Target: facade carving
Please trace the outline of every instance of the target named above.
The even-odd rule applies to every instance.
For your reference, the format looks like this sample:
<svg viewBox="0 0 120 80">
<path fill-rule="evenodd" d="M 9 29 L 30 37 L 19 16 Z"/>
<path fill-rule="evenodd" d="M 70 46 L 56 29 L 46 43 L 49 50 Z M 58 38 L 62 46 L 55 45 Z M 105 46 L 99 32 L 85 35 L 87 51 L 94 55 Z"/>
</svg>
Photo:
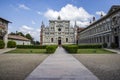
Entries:
<svg viewBox="0 0 120 80">
<path fill-rule="evenodd" d="M 87 27 L 83 30 L 78 33 L 79 34 L 78 37 L 78 43 L 81 44 L 94 44 L 98 43 L 100 44 L 107 43 L 109 48 L 112 42 L 113 43 L 117 45 L 117 47 L 119 47 L 120 49 L 120 5 L 115 5 L 113 6 L 112 6 L 108 13 L 107 14 L 107 15 L 101 17 L 99 20 L 95 21 L 92 23 Z"/>
<path fill-rule="evenodd" d="M 57 20 L 49 20 L 49 26 L 47 27 L 46 28 L 44 24 L 42 21 L 40 36 L 40 44 L 43 45 L 54 45 L 55 43 L 55 45 L 70 44 L 75 44 L 76 42 L 76 32 L 77 34 L 76 29 L 77 31 L 76 27 L 72 28 L 74 27 L 70 27 L 70 21 L 68 20 L 61 20 L 61 19 L 60 15 Z"/>
</svg>

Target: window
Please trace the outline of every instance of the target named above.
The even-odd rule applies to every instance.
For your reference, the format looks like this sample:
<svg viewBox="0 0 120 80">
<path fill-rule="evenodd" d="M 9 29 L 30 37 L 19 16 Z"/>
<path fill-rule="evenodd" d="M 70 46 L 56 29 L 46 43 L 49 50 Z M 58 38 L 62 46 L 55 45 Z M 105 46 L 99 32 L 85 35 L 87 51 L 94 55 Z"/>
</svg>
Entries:
<svg viewBox="0 0 120 80">
<path fill-rule="evenodd" d="M 58 28 L 58 31 L 61 31 L 61 28 Z"/>
<path fill-rule="evenodd" d="M 66 38 L 66 42 L 68 42 L 68 38 Z"/>
<path fill-rule="evenodd" d="M 53 42 L 53 38 L 51 38 L 51 42 Z"/>
</svg>

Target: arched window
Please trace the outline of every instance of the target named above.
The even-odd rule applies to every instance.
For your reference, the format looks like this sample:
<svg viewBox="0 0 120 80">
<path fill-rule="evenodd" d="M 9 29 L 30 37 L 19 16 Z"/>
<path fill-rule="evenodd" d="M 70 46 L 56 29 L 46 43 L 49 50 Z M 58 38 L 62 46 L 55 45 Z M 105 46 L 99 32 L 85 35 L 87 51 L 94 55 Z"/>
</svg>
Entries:
<svg viewBox="0 0 120 80">
<path fill-rule="evenodd" d="M 51 42 L 53 42 L 53 38 L 51 38 Z"/>
<path fill-rule="evenodd" d="M 61 31 L 61 28 L 58 28 L 58 31 Z"/>
<path fill-rule="evenodd" d="M 66 42 L 68 42 L 68 38 L 66 38 Z"/>
</svg>

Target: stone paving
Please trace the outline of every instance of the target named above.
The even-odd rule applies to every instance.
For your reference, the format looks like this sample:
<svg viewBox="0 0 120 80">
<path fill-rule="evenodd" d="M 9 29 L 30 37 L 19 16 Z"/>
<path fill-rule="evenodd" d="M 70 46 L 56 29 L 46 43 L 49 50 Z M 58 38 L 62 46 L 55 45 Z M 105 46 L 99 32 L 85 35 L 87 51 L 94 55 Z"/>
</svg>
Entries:
<svg viewBox="0 0 120 80">
<path fill-rule="evenodd" d="M 81 63 L 70 54 L 66 54 L 68 53 L 61 47 L 58 47 L 55 53 L 51 55 L 44 60 L 43 63 L 41 63 L 28 77 L 24 80 L 100 80 L 93 74 L 91 73 L 93 72 L 91 72 Z"/>
<path fill-rule="evenodd" d="M 116 53 L 119 54 L 120 54 L 120 49 L 111 49 L 105 48 L 105 50 L 111 51 Z"/>
<path fill-rule="evenodd" d="M 9 51 L 16 49 L 17 48 L 6 48 L 4 49 L 0 49 L 0 54 L 2 54 Z"/>
</svg>

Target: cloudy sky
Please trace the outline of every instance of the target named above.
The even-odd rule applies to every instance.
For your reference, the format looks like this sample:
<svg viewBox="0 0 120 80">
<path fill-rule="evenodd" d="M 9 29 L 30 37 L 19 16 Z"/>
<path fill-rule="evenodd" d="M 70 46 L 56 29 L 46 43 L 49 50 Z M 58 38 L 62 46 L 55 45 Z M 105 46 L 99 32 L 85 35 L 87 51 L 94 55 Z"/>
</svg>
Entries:
<svg viewBox="0 0 120 80">
<path fill-rule="evenodd" d="M 102 12 L 103 15 L 107 15 L 106 14 L 112 5 L 120 5 L 120 1 L 118 0 L 0 0 L 0 17 L 4 18 L 12 22 L 12 24 L 9 24 L 9 32 L 13 32 L 20 31 L 24 33 L 30 33 L 34 38 L 34 39 L 39 41 L 40 31 L 41 22 L 43 21 L 46 26 L 48 26 L 49 22 L 48 23 L 49 19 L 55 19 L 60 15 L 62 19 L 69 20 L 71 21 L 71 27 L 73 26 L 75 21 L 77 21 L 77 25 L 81 27 L 85 27 L 90 24 L 89 23 L 89 22 L 92 18 L 94 15 L 96 18 L 97 19 L 101 18 L 99 17 Z"/>
</svg>

